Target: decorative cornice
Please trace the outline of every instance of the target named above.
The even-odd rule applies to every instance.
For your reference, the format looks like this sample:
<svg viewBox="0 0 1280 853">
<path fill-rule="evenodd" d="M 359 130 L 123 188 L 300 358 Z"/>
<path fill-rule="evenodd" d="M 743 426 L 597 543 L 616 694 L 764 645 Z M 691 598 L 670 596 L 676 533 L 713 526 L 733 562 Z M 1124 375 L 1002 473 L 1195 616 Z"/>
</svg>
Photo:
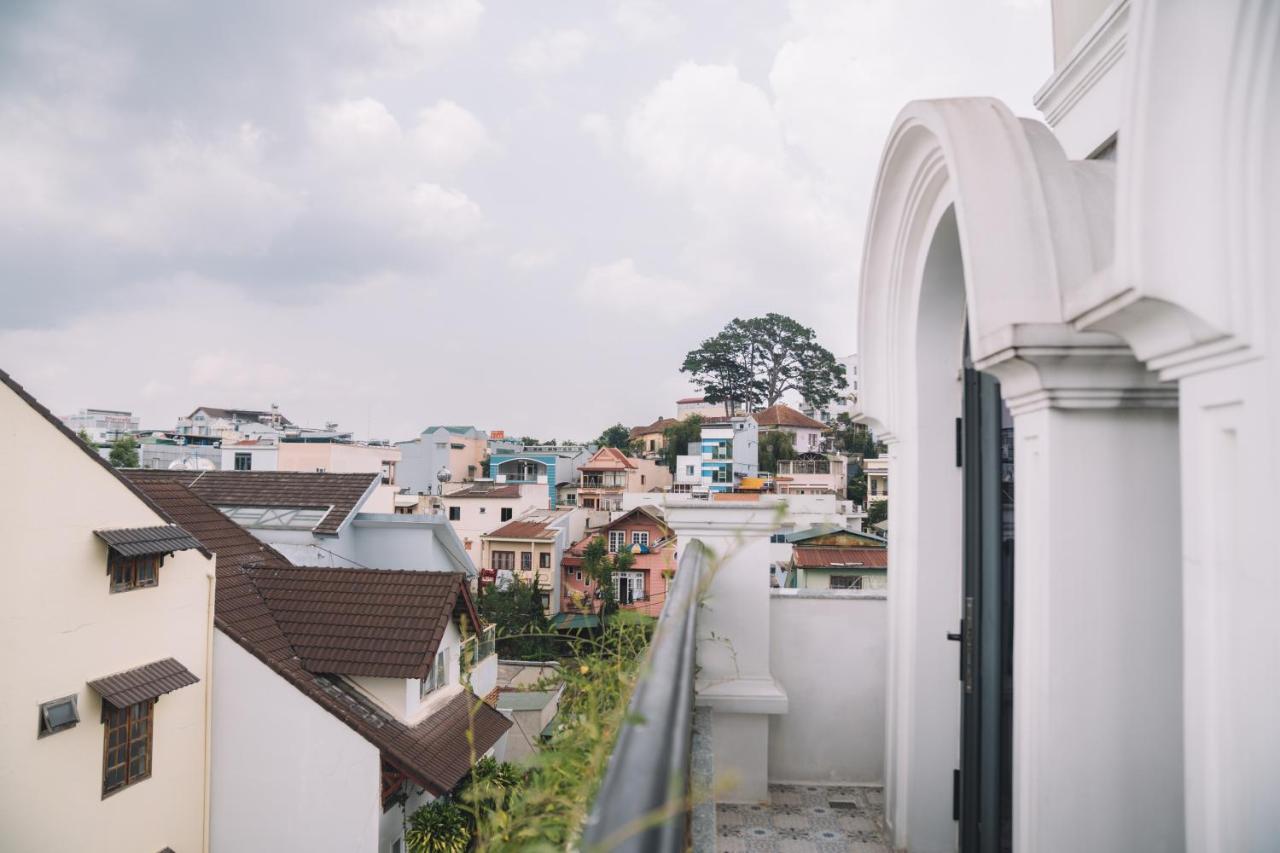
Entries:
<svg viewBox="0 0 1280 853">
<path fill-rule="evenodd" d="M 1129 15 L 1129 0 L 1118 0 L 1104 14 L 1075 49 L 1070 57 L 1039 90 L 1034 97 L 1034 104 L 1042 113 L 1050 126 L 1056 127 L 1065 115 L 1091 91 L 1124 56 Z"/>
</svg>

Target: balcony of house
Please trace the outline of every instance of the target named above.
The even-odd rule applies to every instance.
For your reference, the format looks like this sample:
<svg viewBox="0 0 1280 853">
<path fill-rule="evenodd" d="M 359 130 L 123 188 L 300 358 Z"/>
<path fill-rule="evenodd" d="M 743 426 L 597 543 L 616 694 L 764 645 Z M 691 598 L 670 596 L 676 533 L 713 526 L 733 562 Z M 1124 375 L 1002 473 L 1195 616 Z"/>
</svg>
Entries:
<svg viewBox="0 0 1280 853">
<path fill-rule="evenodd" d="M 495 482 L 508 484 L 529 483 L 546 484 L 548 480 L 548 466 L 544 463 L 534 460 L 511 460 L 500 463 L 495 469 L 494 474 Z"/>
<path fill-rule="evenodd" d="M 663 510 L 684 547 L 606 773 L 583 833 L 582 848 L 639 851 L 837 850 L 890 851 L 883 821 L 887 660 L 887 598 L 883 592 L 769 589 L 768 540 L 777 523 L 773 506 L 744 507 L 687 500 Z"/>
<path fill-rule="evenodd" d="M 626 489 L 627 479 L 625 473 L 597 473 L 585 472 L 581 475 L 580 490 L 620 491 Z"/>
</svg>

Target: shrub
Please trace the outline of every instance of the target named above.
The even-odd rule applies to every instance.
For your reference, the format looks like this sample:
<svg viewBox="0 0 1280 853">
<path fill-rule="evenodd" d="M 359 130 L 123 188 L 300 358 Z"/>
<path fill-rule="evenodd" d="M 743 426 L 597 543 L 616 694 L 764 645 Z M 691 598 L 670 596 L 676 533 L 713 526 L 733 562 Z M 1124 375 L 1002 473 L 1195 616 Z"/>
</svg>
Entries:
<svg viewBox="0 0 1280 853">
<path fill-rule="evenodd" d="M 454 803 L 440 798 L 419 808 L 409 817 L 405 838 L 410 853 L 465 853 L 470 843 L 471 834 L 466 814 Z"/>
</svg>

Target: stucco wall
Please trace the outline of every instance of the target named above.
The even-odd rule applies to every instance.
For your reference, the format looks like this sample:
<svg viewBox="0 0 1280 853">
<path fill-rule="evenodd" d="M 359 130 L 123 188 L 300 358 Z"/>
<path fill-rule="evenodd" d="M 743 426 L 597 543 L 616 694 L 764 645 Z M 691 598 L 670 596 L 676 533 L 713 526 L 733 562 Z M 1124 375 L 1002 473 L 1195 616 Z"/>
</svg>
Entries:
<svg viewBox="0 0 1280 853">
<path fill-rule="evenodd" d="M 0 849 L 126 851 L 172 849 L 196 851 L 202 849 L 206 800 L 205 751 L 212 560 L 193 550 L 170 556 L 159 570 L 158 586 L 110 594 L 106 546 L 92 534 L 98 528 L 160 525 L 164 520 L 122 483 L 5 386 L 0 386 L 0 539 L 4 544 L 4 594 L 0 598 L 0 671 L 5 676 L 0 698 Z M 202 681 L 161 697 L 155 705 L 152 776 L 102 798 L 104 730 L 100 699 L 86 682 L 169 657 L 176 658 Z M 78 696 L 79 724 L 38 740 L 39 704 L 71 694 Z"/>
<path fill-rule="evenodd" d="M 769 717 L 769 780 L 882 784 L 884 777 L 884 740 L 887 687 L 887 601 L 885 595 L 839 591 L 773 590 L 770 601 L 770 663 L 773 676 L 785 690 L 789 700 L 787 713 Z"/>
<path fill-rule="evenodd" d="M 378 750 L 219 631 L 215 637 L 215 677 L 220 688 L 214 693 L 213 820 L 211 849 L 216 853 L 253 853 L 257 851 L 304 850 L 314 853 L 376 850 L 381 816 Z"/>
</svg>

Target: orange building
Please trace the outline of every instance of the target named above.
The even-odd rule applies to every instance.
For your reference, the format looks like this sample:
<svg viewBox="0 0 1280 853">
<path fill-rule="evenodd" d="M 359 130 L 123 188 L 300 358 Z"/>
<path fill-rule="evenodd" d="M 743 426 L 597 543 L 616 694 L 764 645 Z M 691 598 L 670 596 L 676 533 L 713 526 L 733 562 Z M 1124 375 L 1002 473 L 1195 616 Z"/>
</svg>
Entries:
<svg viewBox="0 0 1280 853">
<path fill-rule="evenodd" d="M 613 579 L 616 596 L 621 608 L 658 616 L 665 601 L 668 582 L 677 565 L 676 539 L 659 509 L 652 506 L 642 506 L 628 512 L 574 544 L 562 557 L 562 612 L 579 613 L 595 613 L 601 605 L 597 590 L 583 571 L 583 560 L 586 549 L 592 538 L 601 537 L 606 541 L 610 555 L 629 548 L 634 556 L 634 565 L 626 572 L 615 572 Z"/>
</svg>

